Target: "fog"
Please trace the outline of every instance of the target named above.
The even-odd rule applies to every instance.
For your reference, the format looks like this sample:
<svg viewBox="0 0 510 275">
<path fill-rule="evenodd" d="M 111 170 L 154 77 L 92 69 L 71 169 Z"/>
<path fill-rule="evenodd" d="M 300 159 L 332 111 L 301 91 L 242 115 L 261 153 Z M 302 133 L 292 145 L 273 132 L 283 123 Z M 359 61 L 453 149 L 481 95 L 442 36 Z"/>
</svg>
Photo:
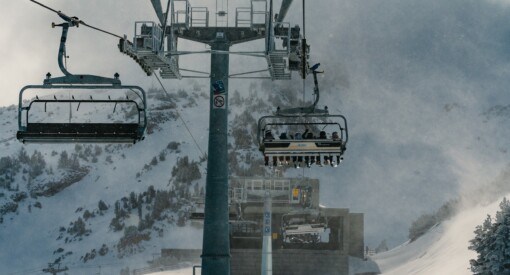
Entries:
<svg viewBox="0 0 510 275">
<path fill-rule="evenodd" d="M 365 213 L 366 243 L 373 246 L 385 238 L 392 247 L 405 240 L 410 223 L 421 214 L 432 212 L 444 202 L 495 178 L 508 161 L 508 119 L 488 119 L 484 114 L 494 105 L 510 105 L 510 61 L 510 1 L 482 0 L 439 0 L 333 1 L 307 1 L 306 35 L 311 48 L 312 62 L 320 62 L 325 73 L 321 78 L 322 104 L 327 102 L 330 110 L 344 114 L 349 120 L 350 138 L 344 164 L 333 173 L 328 172 L 325 177 L 320 169 L 293 172 L 288 175 L 318 177 L 322 180 L 322 203 L 330 207 L 349 207 L 352 211 Z M 28 1 L 10 1 L 2 4 L 3 15 L 0 19 L 0 32 L 5 36 L 1 39 L 0 52 L 4 58 L 0 65 L 3 93 L 0 105 L 16 104 L 19 89 L 26 84 L 40 84 L 47 72 L 60 76 L 56 60 L 61 29 L 51 29 L 50 24 L 60 20 L 56 15 Z M 154 78 L 145 76 L 137 64 L 117 50 L 117 39 L 83 27 L 70 30 L 68 43 L 69 69 L 72 73 L 84 73 L 110 76 L 118 71 L 123 82 L 148 87 L 157 85 Z M 89 24 L 131 37 L 134 20 L 156 20 L 149 1 L 75 1 L 53 0 L 45 3 L 70 15 L 75 15 Z M 301 3 L 295 2 L 287 19 L 296 24 L 301 24 Z M 195 62 L 203 70 L 208 70 L 207 57 L 196 57 Z M 231 81 L 231 88 L 243 90 L 241 81 Z M 174 81 L 165 84 L 186 86 L 187 81 Z M 296 84 L 289 84 L 277 80 L 276 85 L 301 85 L 295 74 Z M 245 1 L 229 1 L 230 9 Z M 204 49 L 202 45 L 183 44 L 198 49 Z M 232 65 L 232 71 L 249 62 Z M 200 6 L 204 1 L 191 1 L 191 5 Z"/>
<path fill-rule="evenodd" d="M 0 42 L 0 52 L 3 58 L 0 68 L 4 94 L 0 100 L 0 105 L 17 104 L 18 91 L 24 86 L 30 84 L 41 84 L 47 72 L 51 72 L 54 77 L 62 75 L 57 63 L 57 56 L 61 32 L 61 28 L 51 28 L 51 22 L 61 23 L 61 19 L 55 14 L 29 1 L 9 1 L 2 4 L 3 15 L 0 19 L 0 32 L 4 35 Z M 83 26 L 77 28 L 71 28 L 68 35 L 67 52 L 69 57 L 67 61 L 68 69 L 73 74 L 92 74 L 108 76 L 112 77 L 115 72 L 119 73 L 122 80 L 137 82 L 141 86 L 151 85 L 152 80 L 146 77 L 136 63 L 126 56 L 121 54 L 117 49 L 118 39 Z M 100 1 L 74 2 L 57 0 L 41 2 L 63 12 L 70 16 L 76 16 L 88 24 L 101 28 L 120 35 L 126 34 L 132 39 L 135 20 L 154 20 L 155 16 L 149 1 Z"/>
<path fill-rule="evenodd" d="M 446 201 L 491 182 L 508 163 L 508 112 L 488 119 L 486 113 L 494 105 L 506 106 L 510 105 L 510 95 L 507 89 L 509 82 L 510 10 L 507 3 L 499 1 L 321 1 L 315 2 L 307 18 L 307 37 L 312 49 L 312 57 L 322 64 L 325 73 L 320 84 L 322 93 L 321 103 L 346 116 L 349 122 L 350 138 L 344 163 L 334 176 L 313 169 L 303 173 L 307 176 L 322 178 L 321 202 L 328 206 L 349 207 L 352 211 L 365 213 L 365 241 L 373 247 L 386 238 L 391 247 L 405 241 L 410 223 L 421 214 L 434 212 Z"/>
</svg>

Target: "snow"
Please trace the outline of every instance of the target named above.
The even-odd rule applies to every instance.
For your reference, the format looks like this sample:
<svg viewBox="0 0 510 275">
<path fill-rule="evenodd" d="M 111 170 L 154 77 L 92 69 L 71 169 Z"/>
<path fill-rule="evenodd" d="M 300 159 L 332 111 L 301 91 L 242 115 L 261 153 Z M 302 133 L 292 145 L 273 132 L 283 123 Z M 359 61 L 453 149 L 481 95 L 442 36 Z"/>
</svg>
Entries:
<svg viewBox="0 0 510 275">
<path fill-rule="evenodd" d="M 450 220 L 444 222 L 431 229 L 428 233 L 411 243 L 406 243 L 389 251 L 375 255 L 371 258 L 377 263 L 382 274 L 389 275 L 436 274 L 443 275 L 454 274 L 458 275 L 467 274 L 472 274 L 469 264 L 469 260 L 476 258 L 476 253 L 468 249 L 469 241 L 474 238 L 474 231 L 476 226 L 482 224 L 488 214 L 492 216 L 499 210 L 499 204 L 502 198 L 488 205 L 478 205 L 472 208 L 465 209 Z"/>
<path fill-rule="evenodd" d="M 62 266 L 68 266 L 72 274 L 90 274 L 91 270 L 100 270 L 106 274 L 118 274 L 119 270 L 126 267 L 137 268 L 148 266 L 147 262 L 153 258 L 152 254 L 159 253 L 162 248 L 200 248 L 202 243 L 202 229 L 191 226 L 179 227 L 173 224 L 159 224 L 164 230 L 162 237 L 152 231 L 151 240 L 142 243 L 143 248 L 139 253 L 118 258 L 115 246 L 124 232 L 114 232 L 108 227 L 113 214 L 113 203 L 131 192 L 139 193 L 147 190 L 149 185 L 153 185 L 156 190 L 169 188 L 170 173 L 179 157 L 189 156 L 190 161 L 198 161 L 200 154 L 180 120 L 171 119 L 164 123 L 143 141 L 134 145 L 121 145 L 111 153 L 106 152 L 105 145 L 99 145 L 104 149 L 96 164 L 80 160 L 81 165 L 90 167 L 91 171 L 85 178 L 50 197 L 29 198 L 20 202 L 17 213 L 4 214 L 4 221 L 0 226 L 0 241 L 4 249 L 0 253 L 0 274 L 19 272 L 30 274 L 40 271 L 56 258 L 68 252 L 74 253 L 64 258 Z M 15 108 L 8 112 L 4 109 L 1 119 L 6 126 L 0 134 L 1 145 L 6 148 L 0 156 L 13 156 L 23 145 L 30 156 L 34 150 L 42 151 L 48 166 L 53 166 L 56 176 L 48 176 L 44 174 L 33 182 L 46 182 L 50 181 L 61 172 L 56 165 L 57 156 L 49 157 L 51 150 L 74 152 L 75 144 L 49 145 L 43 146 L 34 144 L 22 145 L 15 140 L 10 141 L 10 137 L 15 136 L 17 125 L 7 121 L 15 121 Z M 76 221 L 86 209 L 90 211 L 97 210 L 99 200 L 103 200 L 110 208 L 102 215 L 97 215 L 86 222 L 86 228 L 91 230 L 90 235 L 68 242 L 58 238 L 60 227 L 68 227 L 70 222 Z M 194 110 L 207 108 L 208 100 L 196 100 L 198 106 L 191 108 L 178 108 L 181 114 L 187 122 L 194 121 L 193 131 L 205 132 L 207 113 Z M 180 155 L 169 151 L 165 161 L 159 161 L 157 165 L 136 179 L 136 174 L 166 147 L 170 141 L 180 142 Z M 106 255 L 84 263 L 80 258 L 93 249 L 97 250 L 105 243 L 111 251 Z M 197 138 L 202 150 L 207 150 L 206 138 Z M 20 184 L 20 191 L 26 191 L 26 182 L 20 179 L 15 182 Z M 202 175 L 201 183 L 205 181 L 205 164 L 199 165 Z M 125 223 L 137 225 L 137 214 Z M 42 204 L 41 209 L 32 206 L 36 200 Z M 64 253 L 54 253 L 58 248 L 64 248 Z M 11 193 L 7 192 L 0 202 L 7 199 Z M 106 157 L 111 157 L 112 163 L 106 161 Z M 32 204 L 31 213 L 26 209 Z M 183 105 L 188 99 L 181 99 Z M 64 232 L 64 238 L 71 236 Z M 7 147 L 8 142 L 15 143 Z M 77 211 L 78 207 L 84 210 Z"/>
<path fill-rule="evenodd" d="M 353 257 L 349 258 L 350 274 L 379 271 L 385 275 L 427 275 L 431 274 L 440 275 L 467 275 L 472 274 L 469 264 L 469 260 L 476 258 L 476 253 L 468 249 L 469 242 L 474 236 L 475 227 L 482 224 L 487 215 L 494 216 L 499 209 L 499 205 L 502 198 L 501 198 L 488 205 L 479 205 L 465 209 L 451 219 L 437 225 L 431 229 L 424 235 L 413 242 L 407 242 L 389 251 L 378 254 L 365 261 Z M 192 267 L 162 272 L 151 273 L 151 275 L 185 275 L 193 274 Z M 505 196 L 510 198 L 510 193 Z"/>
<path fill-rule="evenodd" d="M 336 168 L 288 170 L 284 176 L 320 178 L 322 203 L 331 207 L 349 207 L 351 212 L 365 212 L 365 242 L 372 247 L 385 238 L 390 246 L 402 242 L 411 222 L 421 214 L 434 211 L 446 200 L 460 196 L 465 191 L 492 181 L 508 163 L 509 138 L 509 113 L 487 112 L 501 110 L 508 104 L 508 42 L 505 38 L 509 30 L 507 20 L 510 9 L 500 1 L 411 1 L 390 0 L 386 1 L 320 1 L 308 10 L 312 18 L 321 17 L 310 25 L 311 62 L 323 62 L 322 68 L 328 73 L 321 76 L 321 104 L 327 104 L 333 112 L 345 114 L 349 121 L 350 138 L 344 164 Z M 75 211 L 78 207 L 93 210 L 101 199 L 111 206 L 115 200 L 132 192 L 142 192 L 150 185 L 160 188 L 169 188 L 169 173 L 179 157 L 187 156 L 196 162 L 207 149 L 208 99 L 191 93 L 199 106 L 185 109 L 186 99 L 181 99 L 178 108 L 202 149 L 200 153 L 179 119 L 168 121 L 155 133 L 139 144 L 117 150 L 111 154 L 114 163 L 107 163 L 104 152 L 87 177 L 50 198 L 37 198 L 43 209 L 32 208 L 32 215 L 26 210 L 32 198 L 20 203 L 18 213 L 6 215 L 4 223 L 0 225 L 0 273 L 39 269 L 56 257 L 52 252 L 61 247 L 75 253 L 64 262 L 86 274 L 101 264 L 103 272 L 110 265 L 113 274 L 123 267 L 143 267 L 161 247 L 200 248 L 201 234 L 199 229 L 168 226 L 163 238 L 155 238 L 146 244 L 146 250 L 136 256 L 119 259 L 112 255 L 84 264 L 78 260 L 80 256 L 104 243 L 113 245 L 122 233 L 109 231 L 108 226 L 112 210 L 88 223 L 93 232 L 85 241 L 68 243 L 56 239 L 61 225 L 66 227 L 84 213 Z M 466 248 L 475 226 L 483 221 L 486 210 L 481 205 L 439 225 L 422 238 L 376 257 L 383 271 L 390 274 L 469 274 L 467 260 L 474 254 Z M 57 17 L 27 2 L 3 5 L 12 15 L 23 8 L 31 21 L 19 21 L 5 15 L 6 41 L 17 41 L 3 63 L 4 95 L 0 104 L 17 102 L 17 93 L 24 84 L 40 82 L 47 71 L 60 75 L 55 60 L 60 32 L 47 26 Z M 142 76 L 139 67 L 129 58 L 120 54 L 113 41 L 79 28 L 68 42 L 72 72 L 83 72 L 107 76 L 118 70 L 124 83 L 159 86 L 155 79 Z M 90 4 L 86 9 L 68 1 L 56 1 L 55 6 L 120 34 L 130 30 L 134 20 L 155 19 L 151 4 L 135 1 Z M 243 98 L 254 101 L 272 95 L 286 93 L 301 98 L 301 82 L 295 73 L 293 82 L 270 82 L 230 80 L 230 93 L 237 89 Z M 15 155 L 22 146 L 16 140 L 17 108 L 13 105 L 0 112 L 0 157 Z M 171 141 L 181 142 L 180 153 L 168 154 L 166 160 L 136 178 L 136 174 Z M 42 151 L 49 165 L 56 167 L 55 158 L 48 157 L 52 150 L 72 152 L 74 145 L 22 145 L 30 155 L 35 150 Z M 182 86 L 189 90 L 191 82 L 162 80 L 172 93 Z M 251 62 L 242 63 L 232 57 L 231 71 L 253 69 Z M 231 104 L 230 120 L 243 111 L 243 107 Z M 290 9 L 292 24 L 300 22 L 299 9 Z M 202 94 L 209 92 L 208 80 L 199 80 Z M 205 62 L 180 62 L 184 65 L 210 65 L 207 57 Z M 254 110 L 254 118 L 268 114 L 267 110 Z M 206 164 L 201 162 L 202 184 L 205 180 Z M 154 110 L 155 100 L 149 98 L 149 111 Z M 23 190 L 25 182 L 19 177 L 16 181 Z M 0 204 L 9 199 L 9 190 L 1 199 Z M 231 50 L 244 50 L 244 44 Z M 202 45 L 193 44 L 194 49 L 201 49 Z M 82 111 L 93 112 L 84 105 Z M 16 32 L 20 27 L 30 31 Z"/>
<path fill-rule="evenodd" d="M 154 273 L 150 273 L 147 275 L 189 275 L 193 274 L 193 267 L 188 267 L 190 268 L 184 268 L 176 270 L 166 271 L 158 272 Z M 199 274 L 200 274 L 200 269 L 198 268 L 196 273 Z"/>
<path fill-rule="evenodd" d="M 97 249 L 104 243 L 112 249 L 123 232 L 112 232 L 109 228 L 112 210 L 108 210 L 105 216 L 97 216 L 86 225 L 93 232 L 82 241 L 75 241 L 64 244 L 63 240 L 56 240 L 61 226 L 66 227 L 84 213 L 75 211 L 79 207 L 90 210 L 96 209 L 98 201 L 103 199 L 111 208 L 115 200 L 132 192 L 144 192 L 149 185 L 154 185 L 156 189 L 169 187 L 169 173 L 179 157 L 189 156 L 190 160 L 198 160 L 202 155 L 191 139 L 180 119 L 170 119 L 144 141 L 132 146 L 122 146 L 107 155 L 105 148 L 97 164 L 83 163 L 93 168 L 84 179 L 49 198 L 42 197 L 37 199 L 43 205 L 42 209 L 32 208 L 32 214 L 27 213 L 28 200 L 21 203 L 17 214 L 6 214 L 4 223 L 0 225 L 0 240 L 10 253 L 0 256 L 1 272 L 16 272 L 29 270 L 40 270 L 50 261 L 59 256 L 51 253 L 59 248 L 64 248 L 64 253 L 72 250 L 73 254 L 62 261 L 76 274 L 89 274 L 90 270 L 100 269 L 104 272 L 117 273 L 123 267 L 138 268 L 147 266 L 154 253 L 159 253 L 161 248 L 201 248 L 202 230 L 192 227 L 165 226 L 163 237 L 154 237 L 143 244 L 144 250 L 138 254 L 118 259 L 114 252 L 102 257 L 97 257 L 91 262 L 83 263 L 79 258 L 93 249 Z M 472 251 L 467 250 L 468 242 L 473 236 L 474 227 L 482 222 L 487 212 L 482 206 L 468 211 L 435 227 L 432 231 L 412 243 L 405 244 L 396 249 L 373 257 L 383 274 L 469 274 L 469 259 L 474 257 Z M 407 200 L 416 203 L 416 199 L 408 194 L 421 194 L 418 202 L 427 200 L 429 196 L 437 195 L 438 191 L 429 184 L 430 179 L 415 172 L 416 178 L 409 178 L 405 175 L 409 171 L 402 169 L 391 174 L 378 163 L 361 154 L 359 158 L 353 155 L 346 157 L 346 165 L 338 168 L 287 170 L 285 177 L 301 177 L 305 175 L 320 178 L 322 197 L 334 196 L 336 204 L 332 205 L 331 200 L 325 202 L 329 207 L 348 206 L 346 201 L 338 197 L 360 192 L 359 183 L 335 185 L 330 179 L 336 179 L 340 175 L 350 176 L 353 172 L 347 170 L 359 164 L 366 169 L 373 169 L 393 179 L 407 179 L 412 188 L 401 194 L 401 201 L 393 200 L 400 205 Z M 208 100 L 195 95 L 197 106 L 189 108 L 180 107 L 188 102 L 180 98 L 179 111 L 188 125 L 192 125 L 191 130 L 203 151 L 207 150 L 207 114 L 198 110 L 208 109 Z M 15 117 L 15 108 L 0 117 L 8 127 L 0 136 L 6 150 L 1 153 L 6 156 L 16 154 L 21 145 L 8 139 L 15 134 L 16 124 L 6 124 Z M 151 159 L 165 149 L 170 141 L 180 142 L 180 153 L 170 152 L 165 159 L 136 179 L 136 173 L 142 171 L 144 164 L 150 163 Z M 35 150 L 41 150 L 49 164 L 56 168 L 56 158 L 48 158 L 49 152 L 65 150 L 72 153 L 74 145 L 43 146 L 25 145 L 29 155 Z M 382 179 L 364 173 L 366 183 L 372 182 L 371 190 L 376 194 L 378 189 L 387 193 L 387 185 L 374 186 Z M 373 262 L 363 263 L 351 258 L 352 271 L 374 270 Z M 460 150 L 451 155 L 458 156 L 457 162 L 475 163 L 469 159 L 472 155 Z M 377 230 L 369 225 L 376 225 L 380 228 L 383 224 L 368 218 L 366 231 Z M 406 163 L 406 151 L 400 151 L 397 159 Z M 199 166 L 202 173 L 201 183 L 205 181 L 205 162 Z M 137 216 L 133 215 L 128 223 L 137 225 Z M 189 268 L 173 272 L 193 273 Z M 241 108 L 236 108 L 230 117 L 240 113 Z M 368 159 L 366 163 L 356 163 L 356 159 Z M 387 212 L 397 211 L 390 208 L 379 207 Z M 106 156 L 111 156 L 113 163 L 106 162 Z M 478 166 L 464 165 L 475 170 Z M 365 152 L 355 148 L 349 151 Z M 7 146 L 8 142 L 14 142 L 14 146 Z M 393 228 L 406 225 L 394 224 Z M 159 104 L 155 99 L 150 104 Z M 35 248 L 27 251 L 26 246 Z M 465 171 L 459 170 L 459 175 Z"/>
</svg>

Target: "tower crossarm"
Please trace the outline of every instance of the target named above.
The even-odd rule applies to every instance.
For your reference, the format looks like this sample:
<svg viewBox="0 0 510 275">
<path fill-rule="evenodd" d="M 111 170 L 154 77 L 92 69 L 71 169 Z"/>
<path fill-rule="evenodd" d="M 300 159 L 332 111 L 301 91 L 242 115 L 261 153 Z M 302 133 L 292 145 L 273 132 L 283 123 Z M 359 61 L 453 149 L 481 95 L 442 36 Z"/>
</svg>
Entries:
<svg viewBox="0 0 510 275">
<path fill-rule="evenodd" d="M 255 30 L 251 28 L 247 27 L 225 27 L 221 28 L 201 27 L 190 27 L 189 29 L 180 31 L 175 31 L 175 35 L 180 38 L 190 40 L 196 42 L 202 43 L 209 44 L 213 43 L 217 38 L 221 38 L 225 39 L 229 41 L 230 45 L 242 43 L 260 39 L 264 39 L 266 36 L 266 32 L 263 30 Z M 168 27 L 167 32 L 170 32 L 170 27 Z"/>
</svg>

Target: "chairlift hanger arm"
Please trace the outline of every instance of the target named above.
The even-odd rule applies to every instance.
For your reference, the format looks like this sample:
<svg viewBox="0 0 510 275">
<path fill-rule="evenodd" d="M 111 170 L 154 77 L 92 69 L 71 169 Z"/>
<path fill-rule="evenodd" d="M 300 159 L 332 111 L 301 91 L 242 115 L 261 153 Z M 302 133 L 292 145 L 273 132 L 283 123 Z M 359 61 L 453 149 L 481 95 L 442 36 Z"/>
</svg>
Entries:
<svg viewBox="0 0 510 275">
<path fill-rule="evenodd" d="M 144 133 L 147 127 L 146 96 L 144 90 L 137 86 L 122 86 L 117 72 L 112 78 L 90 75 L 74 75 L 67 71 L 65 63 L 66 53 L 66 44 L 69 27 L 77 27 L 81 24 L 95 30 L 123 39 L 125 38 L 99 28 L 89 25 L 76 17 L 71 17 L 64 14 L 34 0 L 30 1 L 55 13 L 66 22 L 59 24 L 52 23 L 52 27 L 62 27 L 62 32 L 58 57 L 58 64 L 64 76 L 52 78 L 49 72 L 41 85 L 31 85 L 23 87 L 19 94 L 18 123 L 19 129 L 17 133 L 18 140 L 24 142 L 94 142 L 123 143 L 127 142 L 134 143 L 144 138 Z M 138 121 L 133 123 L 93 123 L 87 122 L 79 123 L 36 123 L 29 121 L 29 113 L 33 103 L 43 103 L 46 111 L 46 106 L 48 102 L 63 104 L 78 103 L 78 108 L 82 102 L 95 103 L 110 103 L 115 104 L 114 111 L 118 103 L 125 103 L 134 104 L 138 113 Z M 109 89 L 117 90 L 122 89 L 129 89 L 139 98 L 140 102 L 128 98 L 122 99 L 94 100 L 92 96 L 88 99 L 77 99 L 73 96 L 69 99 L 57 99 L 55 95 L 52 99 L 40 99 L 36 94 L 36 99 L 28 100 L 28 106 L 23 106 L 23 93 L 30 88 L 52 90 L 57 89 L 86 90 Z M 26 125 L 21 124 L 24 117 L 26 121 Z"/>
<path fill-rule="evenodd" d="M 108 78 L 90 75 L 74 75 L 67 71 L 65 62 L 66 54 L 66 43 L 69 27 L 79 27 L 80 24 L 90 28 L 110 35 L 122 39 L 120 40 L 125 40 L 123 37 L 102 29 L 93 26 L 88 24 L 76 17 L 68 16 L 60 11 L 51 8 L 35 0 L 29 0 L 32 2 L 55 13 L 66 22 L 59 24 L 52 23 L 52 27 L 63 27 L 62 32 L 59 49 L 58 60 L 59 68 L 65 76 L 51 79 L 51 75 L 49 73 L 44 83 L 48 85 L 57 84 L 107 84 L 120 85 L 121 83 L 117 73 L 114 78 Z"/>
<path fill-rule="evenodd" d="M 290 108 L 286 109 L 281 109 L 278 107 L 276 114 L 282 116 L 291 117 L 295 115 L 302 116 L 315 115 L 328 116 L 328 109 L 326 106 L 324 110 L 320 109 L 317 109 L 317 105 L 319 101 L 320 97 L 320 92 L 318 82 L 317 74 L 323 73 L 323 71 L 318 71 L 320 64 L 319 62 L 308 69 L 313 75 L 314 79 L 314 92 L 315 98 L 314 102 L 310 106 Z"/>
<path fill-rule="evenodd" d="M 108 78 L 99 76 L 89 75 L 74 75 L 69 72 L 66 67 L 64 63 L 64 59 L 66 58 L 66 46 L 67 36 L 69 28 L 74 23 L 66 22 L 58 25 L 53 24 L 52 26 L 55 27 L 55 26 L 62 27 L 62 31 L 60 43 L 59 47 L 58 60 L 59 67 L 64 75 L 63 77 L 52 78 L 50 73 L 47 74 L 47 78 L 44 80 L 44 84 L 48 85 L 57 84 L 102 84 L 121 85 L 121 81 L 117 78 L 120 76 L 116 73 L 113 78 Z"/>
</svg>

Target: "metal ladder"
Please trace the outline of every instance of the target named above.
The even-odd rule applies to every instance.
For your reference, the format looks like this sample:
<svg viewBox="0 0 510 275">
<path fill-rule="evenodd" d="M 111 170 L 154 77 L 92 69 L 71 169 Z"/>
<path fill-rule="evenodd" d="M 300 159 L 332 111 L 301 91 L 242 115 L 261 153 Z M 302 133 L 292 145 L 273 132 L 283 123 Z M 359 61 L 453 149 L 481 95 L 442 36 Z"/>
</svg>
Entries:
<svg viewBox="0 0 510 275">
<path fill-rule="evenodd" d="M 269 36 L 268 37 L 269 41 L 267 41 L 267 54 L 266 58 L 268 63 L 269 70 L 272 80 L 286 80 L 291 79 L 291 72 L 287 65 L 288 59 L 290 52 L 290 32 L 291 28 L 289 23 L 276 23 L 272 29 L 268 29 Z M 282 46 L 277 48 L 276 41 L 282 41 Z"/>
</svg>

